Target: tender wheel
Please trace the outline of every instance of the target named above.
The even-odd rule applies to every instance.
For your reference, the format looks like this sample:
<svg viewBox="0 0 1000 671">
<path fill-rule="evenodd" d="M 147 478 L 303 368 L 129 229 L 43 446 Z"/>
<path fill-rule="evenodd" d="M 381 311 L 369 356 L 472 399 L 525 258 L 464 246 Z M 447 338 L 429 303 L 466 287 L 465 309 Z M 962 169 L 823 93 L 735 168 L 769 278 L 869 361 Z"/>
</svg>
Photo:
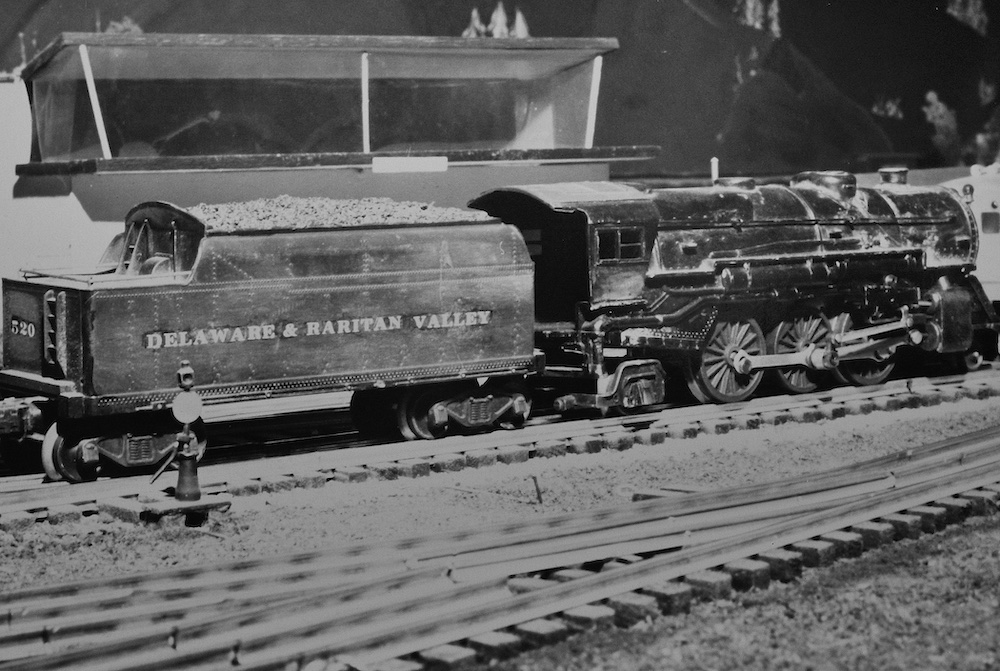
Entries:
<svg viewBox="0 0 1000 671">
<path fill-rule="evenodd" d="M 842 361 L 832 372 L 834 378 L 841 383 L 856 386 L 870 386 L 882 384 L 891 374 L 895 366 L 895 354 L 881 361 L 867 359 Z M 841 313 L 831 320 L 830 324 L 832 333 L 842 333 L 851 330 L 854 326 L 852 317 L 847 313 Z"/>
<path fill-rule="evenodd" d="M 763 371 L 754 371 L 746 374 L 737 372 L 732 363 L 733 354 L 741 350 L 750 355 L 761 355 L 765 348 L 765 338 L 755 319 L 720 322 L 715 324 L 699 358 L 691 360 L 684 371 L 688 386 L 695 398 L 703 402 L 729 403 L 746 400 L 755 392 L 762 378 Z"/>
<path fill-rule="evenodd" d="M 439 402 L 450 397 L 449 389 L 442 386 L 418 387 L 405 390 L 396 407 L 397 426 L 403 437 L 409 440 L 422 439 L 436 439 L 446 435 L 448 428 L 447 420 L 443 422 L 436 422 L 431 412 L 432 407 Z"/>
<path fill-rule="evenodd" d="M 811 345 L 820 347 L 828 345 L 830 334 L 830 326 L 828 320 L 822 315 L 810 314 L 796 317 L 790 320 L 781 322 L 768 333 L 767 340 L 768 351 L 774 354 L 787 354 L 804 350 Z M 799 366 L 771 370 L 771 377 L 783 390 L 796 394 L 807 393 L 817 390 L 826 372 Z"/>
<path fill-rule="evenodd" d="M 46 433 L 42 443 L 41 454 L 43 467 L 47 476 L 53 481 L 64 480 L 74 483 L 96 480 L 98 473 L 96 465 L 84 463 L 81 457 L 81 443 L 74 437 L 65 437 L 59 433 L 57 425 L 53 423 Z"/>
</svg>

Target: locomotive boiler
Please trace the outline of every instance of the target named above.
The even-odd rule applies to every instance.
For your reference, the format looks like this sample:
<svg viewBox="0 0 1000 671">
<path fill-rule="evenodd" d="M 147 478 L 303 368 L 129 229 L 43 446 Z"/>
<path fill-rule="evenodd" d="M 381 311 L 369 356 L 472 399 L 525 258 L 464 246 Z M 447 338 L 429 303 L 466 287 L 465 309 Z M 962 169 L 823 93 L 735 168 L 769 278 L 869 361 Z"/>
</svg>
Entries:
<svg viewBox="0 0 1000 671">
<path fill-rule="evenodd" d="M 546 369 L 534 384 L 554 391 L 556 409 L 589 408 L 626 411 L 661 401 L 675 374 L 700 401 L 737 402 L 752 396 L 767 373 L 789 393 L 814 391 L 826 375 L 854 385 L 878 385 L 890 375 L 900 346 L 976 359 L 997 357 L 997 315 L 973 273 L 979 243 L 977 227 L 966 202 L 950 188 L 908 186 L 904 169 L 886 169 L 878 186 L 859 189 L 854 175 L 837 171 L 801 173 L 787 185 L 757 184 L 753 179 L 723 178 L 710 187 L 649 189 L 618 183 L 569 183 L 510 187 L 487 192 L 469 204 L 520 228 L 536 267 L 536 345 L 546 358 Z"/>
</svg>

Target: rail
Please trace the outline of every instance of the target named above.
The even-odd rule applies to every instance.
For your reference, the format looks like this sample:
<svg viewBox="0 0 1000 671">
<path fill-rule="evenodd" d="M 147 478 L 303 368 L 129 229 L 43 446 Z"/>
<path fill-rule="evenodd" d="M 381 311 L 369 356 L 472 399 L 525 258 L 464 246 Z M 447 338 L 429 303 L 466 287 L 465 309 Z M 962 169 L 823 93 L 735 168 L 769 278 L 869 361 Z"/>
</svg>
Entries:
<svg viewBox="0 0 1000 671">
<path fill-rule="evenodd" d="M 0 635 L 0 657 L 9 661 L 2 668 L 35 669 L 127 669 L 214 668 L 235 663 L 246 669 L 287 669 L 318 659 L 339 661 L 358 667 L 558 613 L 782 547 L 1000 481 L 1000 427 L 827 472 L 733 490 L 654 499 L 577 514 L 560 514 L 529 523 L 407 539 L 387 545 L 369 545 L 31 589 L 0 595 L 9 625 Z M 650 557 L 626 566 L 514 596 L 505 586 L 510 576 L 636 553 Z"/>
<path fill-rule="evenodd" d="M 667 437 L 680 438 L 789 422 L 808 422 L 885 409 L 922 406 L 964 398 L 983 398 L 1000 395 L 1000 375 L 993 369 L 957 376 L 896 380 L 876 388 L 838 388 L 810 394 L 763 397 L 740 403 L 669 408 L 625 417 L 568 421 L 532 420 L 523 430 L 475 436 L 474 441 L 460 435 L 439 440 L 381 444 L 362 444 L 349 440 L 346 422 L 338 437 L 329 436 L 330 449 L 317 449 L 317 438 L 300 439 L 311 450 L 307 453 L 273 458 L 273 442 L 283 450 L 295 452 L 296 439 L 281 437 L 252 452 L 251 456 L 270 451 L 272 459 L 235 463 L 228 459 L 223 463 L 201 466 L 199 476 L 203 491 L 209 494 L 227 493 L 237 496 L 262 489 L 262 480 L 281 481 L 288 487 L 313 486 L 344 478 L 403 477 L 407 470 L 402 464 L 425 460 L 429 469 L 432 458 L 454 457 L 463 462 L 476 455 L 485 455 L 485 460 L 503 460 L 506 449 L 522 453 L 523 458 L 569 452 L 624 448 L 636 443 L 659 443 Z M 47 519 L 50 511 L 95 512 L 108 502 L 135 501 L 137 497 L 165 497 L 164 488 L 149 485 L 148 475 L 120 477 L 73 485 L 45 482 L 41 475 L 0 478 L 0 528 L 13 516 L 21 516 L 23 524 Z"/>
</svg>

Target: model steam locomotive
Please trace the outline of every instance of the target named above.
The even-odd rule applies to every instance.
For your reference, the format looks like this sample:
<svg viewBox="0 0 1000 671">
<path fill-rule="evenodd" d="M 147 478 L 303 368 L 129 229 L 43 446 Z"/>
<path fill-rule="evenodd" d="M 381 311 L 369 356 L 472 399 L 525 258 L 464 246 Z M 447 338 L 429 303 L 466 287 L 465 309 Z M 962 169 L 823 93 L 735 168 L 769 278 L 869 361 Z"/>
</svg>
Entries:
<svg viewBox="0 0 1000 671">
<path fill-rule="evenodd" d="M 979 238 L 975 221 L 962 197 L 948 188 L 907 186 L 905 169 L 885 169 L 880 186 L 859 189 L 854 175 L 842 172 L 808 172 L 795 176 L 789 185 L 758 185 L 751 179 L 720 179 L 710 188 L 642 189 L 615 183 L 546 185 L 500 189 L 477 198 L 471 204 L 516 225 L 533 244 L 532 257 L 536 264 L 536 344 L 546 356 L 545 380 L 578 380 L 584 370 L 595 383 L 590 392 L 573 391 L 556 399 L 556 407 L 635 408 L 661 399 L 668 370 L 680 371 L 691 393 L 700 401 L 735 402 L 751 397 L 767 371 L 790 393 L 815 390 L 825 372 L 846 384 L 880 384 L 892 373 L 896 348 L 912 345 L 936 353 L 968 353 L 970 361 L 997 356 L 997 313 L 973 274 Z"/>
<path fill-rule="evenodd" d="M 314 221 L 304 226 L 294 211 L 289 225 L 207 225 L 196 211 L 153 201 L 133 208 L 99 268 L 72 274 L 33 272 L 3 282 L 5 368 L 1 371 L 0 438 L 7 453 L 41 448 L 48 475 L 76 481 L 93 478 L 102 460 L 126 466 L 153 466 L 169 453 L 176 427 L 169 414 L 178 363 L 190 360 L 206 405 L 308 398 L 336 391 L 352 391 L 351 414 L 361 433 L 393 430 L 407 438 L 435 438 L 449 431 L 520 426 L 531 412 L 533 391 L 546 390 L 555 408 L 629 412 L 663 401 L 667 388 L 684 384 L 700 401 L 733 402 L 750 398 L 767 372 L 790 393 L 813 391 L 826 375 L 856 385 L 879 384 L 890 375 L 898 347 L 992 359 L 997 356 L 998 315 L 973 274 L 979 231 L 965 201 L 952 189 L 907 186 L 905 170 L 886 170 L 880 186 L 859 189 L 852 174 L 837 172 L 802 173 L 788 185 L 758 185 L 749 179 L 721 179 L 712 187 L 650 189 L 613 182 L 575 182 L 501 188 L 482 194 L 469 205 L 492 216 L 452 216 L 392 223 Z"/>
</svg>

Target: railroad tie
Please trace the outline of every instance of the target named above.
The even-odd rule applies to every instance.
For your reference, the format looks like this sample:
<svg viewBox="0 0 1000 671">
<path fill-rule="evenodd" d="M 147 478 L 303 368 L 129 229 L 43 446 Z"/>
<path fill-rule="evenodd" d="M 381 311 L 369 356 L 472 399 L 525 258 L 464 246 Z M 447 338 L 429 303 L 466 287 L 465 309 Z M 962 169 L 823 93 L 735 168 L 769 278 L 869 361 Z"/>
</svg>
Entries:
<svg viewBox="0 0 1000 671">
<path fill-rule="evenodd" d="M 546 458 L 566 456 L 567 452 L 567 446 L 565 441 L 561 440 L 550 440 L 536 443 L 533 449 L 534 457 Z"/>
<path fill-rule="evenodd" d="M 852 526 L 850 530 L 861 535 L 864 543 L 865 549 L 873 549 L 892 542 L 895 538 L 895 529 L 891 524 L 883 522 L 863 522 Z"/>
<path fill-rule="evenodd" d="M 429 463 L 431 472 L 438 473 L 455 472 L 463 470 L 466 465 L 465 454 L 448 454 L 434 455 L 429 458 Z"/>
<path fill-rule="evenodd" d="M 524 649 L 525 644 L 522 638 L 512 633 L 504 631 L 493 631 L 471 637 L 465 641 L 466 645 L 476 651 L 478 658 L 487 662 L 494 660 L 504 660 L 514 656 Z"/>
<path fill-rule="evenodd" d="M 917 515 L 899 513 L 882 516 L 879 520 L 893 526 L 895 540 L 919 538 L 922 534 L 922 518 Z"/>
<path fill-rule="evenodd" d="M 904 512 L 908 514 L 915 515 L 921 518 L 922 523 L 921 527 L 924 532 L 929 533 L 933 533 L 944 528 L 947 523 L 948 511 L 944 508 L 937 506 L 924 505 L 913 507 Z"/>
<path fill-rule="evenodd" d="M 429 476 L 431 472 L 431 465 L 429 460 L 418 458 L 409 458 L 400 460 L 396 462 L 401 477 L 414 478 Z"/>
<path fill-rule="evenodd" d="M 675 581 L 669 581 L 641 588 L 640 593 L 646 594 L 655 598 L 661 612 L 665 615 L 670 615 L 688 612 L 694 596 L 694 590 L 691 584 Z"/>
<path fill-rule="evenodd" d="M 1000 496 L 997 492 L 984 489 L 962 493 L 960 497 L 969 501 L 972 509 L 972 514 L 983 515 L 987 515 L 997 511 L 997 502 Z"/>
<path fill-rule="evenodd" d="M 775 549 L 758 555 L 757 559 L 769 565 L 772 578 L 781 582 L 790 582 L 801 576 L 803 562 L 801 553 L 783 549 Z"/>
<path fill-rule="evenodd" d="M 860 556 L 864 550 L 864 541 L 860 534 L 846 531 L 833 531 L 820 536 L 819 540 L 827 541 L 833 544 L 836 549 L 836 554 L 838 558 L 846 557 L 850 558 Z"/>
<path fill-rule="evenodd" d="M 685 582 L 692 587 L 694 598 L 707 601 L 730 598 L 732 591 L 732 579 L 729 573 L 713 570 L 707 570 L 693 573 L 684 577 Z"/>
<path fill-rule="evenodd" d="M 359 466 L 345 466 L 337 467 L 333 472 L 333 480 L 340 482 L 349 482 L 347 483 L 363 482 L 367 480 L 370 472 L 366 468 Z"/>
<path fill-rule="evenodd" d="M 484 448 L 469 451 L 465 453 L 465 459 L 467 467 L 477 468 L 496 465 L 497 459 L 497 450 L 494 448 Z"/>
<path fill-rule="evenodd" d="M 615 613 L 614 623 L 620 627 L 630 627 L 640 622 L 654 619 L 661 613 L 656 597 L 636 592 L 627 592 L 607 599 L 607 606 L 613 609 Z"/>
<path fill-rule="evenodd" d="M 665 426 L 666 436 L 673 439 L 685 439 L 697 437 L 701 431 L 701 424 L 693 422 L 679 422 L 675 423 L 671 423 Z"/>
<path fill-rule="evenodd" d="M 568 637 L 571 632 L 567 624 L 554 619 L 542 618 L 519 624 L 514 627 L 514 633 L 520 637 L 530 646 L 537 647 L 554 644 Z"/>
<path fill-rule="evenodd" d="M 943 508 L 947 511 L 946 524 L 953 524 L 958 523 L 965 519 L 970 513 L 972 509 L 972 503 L 968 499 L 960 498 L 951 497 L 940 499 L 933 502 L 932 505 Z"/>
<path fill-rule="evenodd" d="M 843 403 L 843 407 L 848 415 L 866 415 L 876 410 L 876 406 L 875 402 L 869 399 L 862 399 L 858 400 L 851 400 Z"/>
<path fill-rule="evenodd" d="M 636 444 L 643 445 L 659 445 L 665 442 L 667 435 L 665 430 L 661 427 L 650 427 L 637 430 L 634 434 L 634 440 Z"/>
<path fill-rule="evenodd" d="M 530 451 L 528 445 L 510 445 L 497 448 L 497 461 L 504 464 L 523 463 L 528 461 L 530 455 Z"/>
<path fill-rule="evenodd" d="M 561 616 L 573 629 L 582 630 L 611 627 L 615 624 L 616 612 L 611 607 L 599 604 L 587 604 L 562 611 Z"/>
<path fill-rule="evenodd" d="M 760 418 L 763 424 L 776 426 L 791 422 L 794 420 L 793 416 L 790 412 L 781 410 L 773 410 L 760 413 Z"/>
<path fill-rule="evenodd" d="M 401 658 L 394 658 L 387 660 L 381 661 L 374 664 L 370 667 L 371 671 L 424 671 L 424 664 L 416 660 Z"/>
<path fill-rule="evenodd" d="M 823 418 L 829 420 L 842 418 L 848 415 L 848 409 L 844 403 L 836 402 L 829 402 L 818 405 L 817 409 L 821 414 Z"/>
<path fill-rule="evenodd" d="M 823 540 L 813 539 L 792 544 L 790 548 L 801 555 L 803 566 L 811 568 L 829 565 L 837 558 L 837 546 L 832 542 Z"/>
<path fill-rule="evenodd" d="M 457 670 L 470 667 L 477 662 L 477 653 L 473 648 L 452 644 L 444 644 L 419 652 L 418 657 L 434 669 Z"/>
<path fill-rule="evenodd" d="M 771 575 L 771 566 L 767 562 L 750 559 L 739 559 L 725 564 L 721 569 L 731 575 L 732 585 L 736 591 L 746 591 L 752 589 L 767 589 L 770 583 Z"/>
</svg>

